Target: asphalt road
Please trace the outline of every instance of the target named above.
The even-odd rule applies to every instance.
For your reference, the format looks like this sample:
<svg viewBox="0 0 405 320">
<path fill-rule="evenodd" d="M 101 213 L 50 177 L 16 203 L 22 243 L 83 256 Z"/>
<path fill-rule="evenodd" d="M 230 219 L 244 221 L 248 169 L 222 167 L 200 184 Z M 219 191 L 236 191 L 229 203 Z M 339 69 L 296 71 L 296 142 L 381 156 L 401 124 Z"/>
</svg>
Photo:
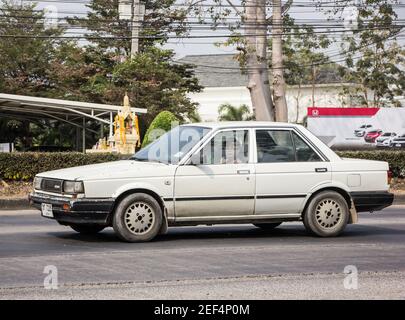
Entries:
<svg viewBox="0 0 405 320">
<path fill-rule="evenodd" d="M 366 298 L 405 298 L 405 206 L 393 206 L 375 214 L 361 213 L 358 224 L 348 226 L 344 234 L 337 238 L 316 238 L 307 235 L 301 223 L 285 223 L 272 232 L 265 232 L 251 225 L 211 226 L 171 228 L 168 233 L 149 243 L 131 244 L 120 242 L 111 229 L 107 229 L 95 236 L 83 236 L 50 220 L 40 217 L 39 211 L 0 211 L 0 299 L 37 298 L 146 298 L 150 299 L 163 298 L 243 298 L 316 298 L 323 299 Z M 44 268 L 50 265 L 57 266 L 59 290 L 45 290 L 43 286 L 45 276 Z M 359 272 L 357 290 L 346 290 L 343 285 L 346 276 L 343 272 L 346 265 L 354 265 Z"/>
</svg>

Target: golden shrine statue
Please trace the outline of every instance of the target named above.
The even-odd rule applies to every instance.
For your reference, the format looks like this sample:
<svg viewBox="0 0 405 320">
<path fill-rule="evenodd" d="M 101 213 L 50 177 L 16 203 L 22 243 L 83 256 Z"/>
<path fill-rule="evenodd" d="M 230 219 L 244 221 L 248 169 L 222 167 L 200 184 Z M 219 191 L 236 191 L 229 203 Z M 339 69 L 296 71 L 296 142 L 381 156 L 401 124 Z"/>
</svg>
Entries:
<svg viewBox="0 0 405 320">
<path fill-rule="evenodd" d="M 114 135 L 110 139 L 110 143 L 113 139 L 113 150 L 119 153 L 126 154 L 134 154 L 137 146 L 140 147 L 141 144 L 139 130 L 139 124 L 138 117 L 135 112 L 131 112 L 129 98 L 127 93 L 124 98 L 123 108 L 119 110 L 114 120 Z"/>
<path fill-rule="evenodd" d="M 118 110 L 118 114 L 115 116 L 113 124 L 113 135 L 109 137 L 108 142 L 105 137 L 100 139 L 92 149 L 85 151 L 90 153 L 105 152 L 115 152 L 123 154 L 134 154 L 136 147 L 140 147 L 141 145 L 139 130 L 139 122 L 138 117 L 135 113 L 131 111 L 130 102 L 127 93 L 124 98 L 123 107 Z"/>
</svg>

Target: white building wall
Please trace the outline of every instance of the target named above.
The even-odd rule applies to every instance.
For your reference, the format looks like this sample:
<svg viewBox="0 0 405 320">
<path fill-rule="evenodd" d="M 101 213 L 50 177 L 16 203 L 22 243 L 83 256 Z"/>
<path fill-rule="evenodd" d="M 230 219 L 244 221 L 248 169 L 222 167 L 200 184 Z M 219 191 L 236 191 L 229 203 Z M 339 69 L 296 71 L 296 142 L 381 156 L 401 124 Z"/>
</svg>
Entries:
<svg viewBox="0 0 405 320">
<path fill-rule="evenodd" d="M 198 93 L 189 94 L 189 97 L 192 101 L 197 102 L 200 104 L 198 111 L 203 121 L 218 121 L 218 108 L 221 104 L 228 103 L 237 106 L 244 104 L 248 105 L 251 109 L 251 102 L 249 90 L 245 87 L 206 87 L 202 92 Z"/>
<path fill-rule="evenodd" d="M 191 100 L 200 104 L 198 111 L 203 121 L 217 121 L 218 117 L 218 107 L 225 102 L 237 106 L 245 104 L 251 107 L 251 102 L 249 90 L 245 87 L 207 87 L 201 92 L 188 95 Z M 303 86 L 300 90 L 295 86 L 289 86 L 287 89 L 287 94 L 286 98 L 289 111 L 289 122 L 296 122 L 297 116 L 297 96 L 299 101 L 298 122 L 302 122 L 307 114 L 307 108 L 312 106 L 312 90 L 311 86 Z M 341 107 L 348 106 L 348 101 L 343 101 L 345 100 L 341 94 L 342 90 L 342 85 L 338 84 L 318 85 L 315 89 L 315 106 L 320 107 Z"/>
</svg>

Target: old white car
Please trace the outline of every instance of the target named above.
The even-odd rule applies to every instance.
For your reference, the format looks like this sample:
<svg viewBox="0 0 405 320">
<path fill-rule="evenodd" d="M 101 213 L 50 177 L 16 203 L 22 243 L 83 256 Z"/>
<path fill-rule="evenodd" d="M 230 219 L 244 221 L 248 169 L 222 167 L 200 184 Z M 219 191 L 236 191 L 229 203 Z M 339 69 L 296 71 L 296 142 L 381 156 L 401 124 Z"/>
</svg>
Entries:
<svg viewBox="0 0 405 320">
<path fill-rule="evenodd" d="M 289 221 L 302 221 L 311 234 L 324 237 L 336 236 L 342 233 L 348 223 L 356 223 L 357 212 L 378 210 L 393 204 L 393 195 L 388 192 L 390 175 L 388 163 L 384 162 L 341 158 L 304 127 L 292 124 L 263 122 L 230 122 L 181 125 L 165 134 L 127 160 L 64 169 L 37 174 L 34 183 L 34 191 L 30 196 L 31 203 L 42 211 L 42 216 L 53 219 L 82 233 L 96 233 L 111 225 L 121 240 L 132 242 L 147 241 L 166 231 L 168 226 L 182 226 L 239 223 L 250 223 L 267 230 Z"/>
</svg>

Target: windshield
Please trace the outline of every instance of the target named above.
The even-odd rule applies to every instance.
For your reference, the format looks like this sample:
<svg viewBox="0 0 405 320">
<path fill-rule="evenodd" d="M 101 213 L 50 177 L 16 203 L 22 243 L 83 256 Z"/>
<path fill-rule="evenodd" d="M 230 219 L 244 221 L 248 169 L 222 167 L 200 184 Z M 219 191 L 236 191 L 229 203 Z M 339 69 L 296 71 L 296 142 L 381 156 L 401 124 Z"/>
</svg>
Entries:
<svg viewBox="0 0 405 320">
<path fill-rule="evenodd" d="M 149 145 L 139 151 L 132 157 L 130 159 L 139 161 L 158 162 L 176 164 L 181 160 L 183 156 L 191 150 L 211 129 L 206 127 L 194 126 L 179 126 L 166 133 Z"/>
</svg>

